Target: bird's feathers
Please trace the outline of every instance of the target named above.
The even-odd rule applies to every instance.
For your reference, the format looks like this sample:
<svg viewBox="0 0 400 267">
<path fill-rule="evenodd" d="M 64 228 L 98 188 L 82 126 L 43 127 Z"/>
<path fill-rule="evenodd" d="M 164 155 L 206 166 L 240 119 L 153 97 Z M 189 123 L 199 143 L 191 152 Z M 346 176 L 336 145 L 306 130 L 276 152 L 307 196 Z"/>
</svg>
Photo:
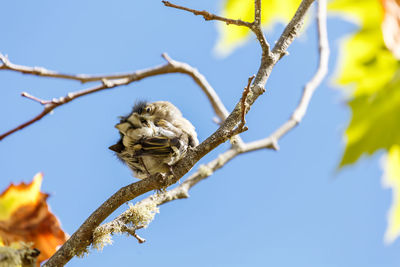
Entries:
<svg viewBox="0 0 400 267">
<path fill-rule="evenodd" d="M 170 166 L 174 164 L 185 155 L 188 147 L 195 147 L 198 143 L 197 136 L 194 126 L 187 120 L 182 115 L 178 108 L 169 102 L 161 101 L 150 103 L 142 101 L 136 103 L 130 115 L 122 117 L 119 123 L 115 127 L 119 130 L 121 138 L 117 143 L 109 148 L 115 152 L 117 156 L 131 168 L 135 176 L 141 179 L 156 173 L 167 174 L 170 170 Z"/>
</svg>

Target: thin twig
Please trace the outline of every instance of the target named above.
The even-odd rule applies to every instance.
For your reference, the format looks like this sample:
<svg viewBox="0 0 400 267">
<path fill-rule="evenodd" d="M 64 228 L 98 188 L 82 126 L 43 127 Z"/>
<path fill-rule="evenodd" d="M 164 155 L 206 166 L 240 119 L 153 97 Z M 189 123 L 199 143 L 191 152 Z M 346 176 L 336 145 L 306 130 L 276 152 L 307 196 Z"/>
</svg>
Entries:
<svg viewBox="0 0 400 267">
<path fill-rule="evenodd" d="M 222 17 L 208 12 L 204 10 L 202 11 L 197 10 L 177 5 L 171 3 L 167 1 L 162 1 L 162 2 L 165 6 L 183 10 L 193 13 L 194 15 L 198 15 L 203 16 L 203 18 L 207 21 L 212 20 L 216 20 L 224 22 L 228 25 L 232 24 L 233 25 L 249 27 L 250 28 L 251 27 L 251 23 L 247 22 L 237 19 L 231 19 Z"/>
<path fill-rule="evenodd" d="M 172 73 L 182 73 L 190 76 L 199 87 L 203 90 L 211 104 L 217 116 L 223 121 L 227 118 L 228 112 L 217 94 L 213 88 L 208 82 L 206 78 L 196 69 L 186 63 L 173 60 L 167 55 L 163 53 L 163 58 L 165 58 L 167 62 L 166 64 L 147 69 L 137 71 L 122 75 L 110 75 L 98 76 L 96 77 L 97 81 L 102 81 L 101 85 L 96 86 L 76 92 L 69 93 L 65 96 L 51 100 L 42 100 L 27 93 L 23 92 L 21 95 L 37 102 L 43 105 L 46 105 L 43 111 L 31 119 L 0 135 L 0 141 L 6 137 L 40 120 L 56 108 L 73 100 L 82 96 L 103 90 L 129 84 L 139 80 L 157 75 Z M 2 68 L 0 65 L 0 69 L 6 69 L 18 72 L 26 71 L 24 73 L 35 75 L 39 75 L 32 67 L 20 66 L 17 68 Z M 69 76 L 57 75 L 55 76 L 48 76 L 48 77 L 80 80 L 82 75 L 71 75 Z M 0 59 L 3 63 L 3 65 L 13 66 L 6 57 L 0 54 Z M 95 76 L 88 76 L 91 79 L 95 79 Z M 85 78 L 88 82 L 89 78 Z"/>
<path fill-rule="evenodd" d="M 119 79 L 128 77 L 134 75 L 134 73 L 125 73 L 106 75 L 99 75 L 77 74 L 71 74 L 61 73 L 54 71 L 41 67 L 31 67 L 20 65 L 15 64 L 10 62 L 8 58 L 4 55 L 0 53 L 0 61 L 4 62 L 0 67 L 0 69 L 23 73 L 24 74 L 34 75 L 38 76 L 56 78 L 66 79 L 78 81 L 82 83 L 100 81 L 103 79 Z"/>
<path fill-rule="evenodd" d="M 232 136 L 233 136 L 248 130 L 247 126 L 246 128 L 245 125 L 246 123 L 245 116 L 248 111 L 248 106 L 246 102 L 247 98 L 248 95 L 250 91 L 250 87 L 252 82 L 255 77 L 255 75 L 249 77 L 247 86 L 244 88 L 240 102 L 241 106 L 241 117 L 240 122 L 236 128 L 232 132 Z"/>
<path fill-rule="evenodd" d="M 115 80 L 112 84 L 107 84 L 107 85 L 103 83 L 102 85 L 86 89 L 72 93 L 68 93 L 65 97 L 61 97 L 57 99 L 49 100 L 42 100 L 30 95 L 26 93 L 20 94 L 24 97 L 28 98 L 37 102 L 45 106 L 44 107 L 43 111 L 33 118 L 22 124 L 0 135 L 0 141 L 6 137 L 38 121 L 44 117 L 56 108 L 73 100 L 82 96 L 96 92 L 104 89 L 111 88 L 122 85 L 128 84 L 132 82 L 127 79 L 123 79 L 119 80 Z"/>
<path fill-rule="evenodd" d="M 26 92 L 22 92 L 21 95 L 21 96 L 32 100 L 39 103 L 39 104 L 44 105 L 52 103 L 50 102 L 52 101 L 44 100 L 40 99 L 34 96 L 33 96 Z"/>
<path fill-rule="evenodd" d="M 38 121 L 48 114 L 51 110 L 45 108 L 43 111 L 31 119 L 8 131 L 0 135 L 0 141 L 6 137 L 18 131 L 23 129 L 28 126 Z"/>
<path fill-rule="evenodd" d="M 242 95 L 241 104 L 242 114 L 241 119 L 241 123 L 244 125 L 246 123 L 245 119 L 245 115 L 247 112 L 247 105 L 246 100 L 248 95 L 250 91 L 250 87 L 252 82 L 255 77 L 255 75 L 252 76 L 248 78 L 248 83 L 246 87 L 245 87 Z"/>
<path fill-rule="evenodd" d="M 271 57 L 272 55 L 270 51 L 270 46 L 263 33 L 261 25 L 261 0 L 255 0 L 255 17 L 253 22 L 247 22 L 237 19 L 231 19 L 219 16 L 208 12 L 203 10 L 203 11 L 193 9 L 173 4 L 167 1 L 162 1 L 164 5 L 170 7 L 186 11 L 193 13 L 195 15 L 201 15 L 206 21 L 215 20 L 224 22 L 228 25 L 232 24 L 233 25 L 248 27 L 252 31 L 254 32 L 256 36 L 259 41 L 264 55 Z"/>
<path fill-rule="evenodd" d="M 145 241 L 147 240 L 139 236 L 136 232 L 136 230 L 143 228 L 144 227 L 136 227 L 138 228 L 129 227 L 125 225 L 124 224 L 121 228 L 121 230 L 136 238 L 140 244 L 141 243 L 147 242 Z"/>
<path fill-rule="evenodd" d="M 327 8 L 326 0 L 318 0 L 317 3 L 318 3 L 317 8 L 318 8 L 317 17 L 319 48 L 319 63 L 317 71 L 314 76 L 305 86 L 303 90 L 303 94 L 299 105 L 295 111 L 293 112 L 292 119 L 296 121 L 297 125 L 301 121 L 305 114 L 311 98 L 315 90 L 322 81 L 328 72 L 329 50 L 329 46 L 327 30 L 327 16 L 326 12 Z"/>
<path fill-rule="evenodd" d="M 261 11 L 262 9 L 261 4 L 261 0 L 255 0 L 254 17 L 254 25 L 259 26 L 261 26 Z"/>
<path fill-rule="evenodd" d="M 270 46 L 263 32 L 261 22 L 261 0 L 255 0 L 255 6 L 254 21 L 251 26 L 250 28 L 256 36 L 259 41 L 260 44 L 263 52 L 263 56 L 271 57 L 274 55 L 272 55 L 270 50 Z"/>
</svg>

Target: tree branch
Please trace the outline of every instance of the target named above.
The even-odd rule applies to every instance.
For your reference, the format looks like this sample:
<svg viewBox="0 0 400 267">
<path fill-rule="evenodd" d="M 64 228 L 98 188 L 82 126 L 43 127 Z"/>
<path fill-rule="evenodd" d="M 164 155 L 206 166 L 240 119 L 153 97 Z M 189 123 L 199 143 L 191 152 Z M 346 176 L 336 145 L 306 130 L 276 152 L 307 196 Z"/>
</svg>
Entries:
<svg viewBox="0 0 400 267">
<path fill-rule="evenodd" d="M 27 74 L 45 77 L 58 78 L 64 79 L 75 80 L 84 83 L 98 81 L 105 79 L 111 80 L 112 79 L 120 79 L 130 77 L 136 73 L 126 73 L 106 75 L 97 75 L 79 74 L 73 75 L 75 74 L 69 74 L 61 73 L 54 71 L 41 67 L 31 67 L 14 64 L 10 62 L 8 58 L 4 55 L 0 53 L 0 61 L 4 64 L 0 65 L 0 69 L 23 73 L 23 74 Z"/>
<path fill-rule="evenodd" d="M 239 155 L 261 149 L 270 148 L 278 150 L 278 140 L 284 136 L 284 134 L 293 129 L 295 125 L 299 124 L 306 111 L 313 93 L 327 74 L 329 57 L 329 48 L 326 23 L 326 0 L 318 0 L 317 18 L 318 30 L 319 56 L 320 56 L 317 70 L 313 77 L 305 86 L 299 104 L 294 111 L 290 119 L 280 127 L 270 136 L 264 139 L 259 140 L 244 144 L 240 149 L 234 147 L 221 154 L 215 159 L 205 165 L 201 165 L 198 170 L 181 184 L 173 189 L 162 193 L 150 196 L 137 203 L 136 205 L 144 206 L 152 203 L 158 206 L 174 200 L 188 198 L 190 189 L 198 183 L 212 175 L 216 171 L 221 168 L 231 160 Z M 125 212 L 112 221 L 98 227 L 100 230 L 111 225 L 118 225 L 128 223 L 122 218 L 126 217 Z M 300 118 L 299 120 L 294 120 L 295 117 Z M 289 129 L 288 125 L 292 125 Z M 301 114 L 301 116 L 294 114 Z"/>
<path fill-rule="evenodd" d="M 145 78 L 163 74 L 174 73 L 182 73 L 190 76 L 206 95 L 212 106 L 217 116 L 223 121 L 227 117 L 228 112 L 216 92 L 201 73 L 196 69 L 185 63 L 176 61 L 170 58 L 166 53 L 162 55 L 167 62 L 166 64 L 147 69 L 125 74 L 97 76 L 89 76 L 80 74 L 67 76 L 63 75 L 50 75 L 51 71 L 40 72 L 47 73 L 47 77 L 81 80 L 83 76 L 87 76 L 85 81 L 96 81 L 100 80 L 102 84 L 79 91 L 68 93 L 66 96 L 49 100 L 42 100 L 25 92 L 20 95 L 35 101 L 44 106 L 44 110 L 31 119 L 0 135 L 0 141 L 6 137 L 40 120 L 56 108 L 73 100 L 83 96 L 107 89 L 127 85 L 131 83 Z M 43 68 L 19 66 L 11 64 L 6 57 L 0 54 L 0 59 L 3 63 L 0 69 L 6 69 L 27 74 L 43 76 L 39 74 L 35 69 L 45 70 Z"/>
<path fill-rule="evenodd" d="M 162 1 L 164 5 L 170 7 L 186 11 L 193 13 L 195 15 L 201 15 L 206 21 L 215 20 L 224 22 L 228 25 L 232 24 L 232 25 L 248 27 L 252 31 L 254 32 L 256 36 L 259 41 L 262 48 L 264 54 L 270 57 L 271 56 L 270 51 L 270 46 L 265 37 L 262 30 L 261 23 L 261 0 L 255 0 L 255 11 L 254 22 L 250 23 L 251 22 L 247 22 L 237 19 L 237 20 L 226 18 L 210 13 L 206 11 L 201 11 L 181 6 L 173 4 L 167 1 Z"/>
<path fill-rule="evenodd" d="M 277 148 L 277 141 L 283 136 L 300 123 L 306 112 L 313 94 L 316 89 L 320 84 L 326 75 L 328 71 L 329 54 L 330 54 L 327 29 L 327 14 L 326 0 L 318 0 L 317 16 L 319 51 L 319 61 L 317 71 L 309 82 L 305 86 L 299 103 L 288 121 L 286 122 L 267 138 L 247 144 L 247 149 L 256 150 L 260 148 L 267 148 L 274 144 Z"/>
<path fill-rule="evenodd" d="M 220 144 L 226 141 L 229 137 L 233 129 L 240 123 L 242 114 L 241 109 L 242 104 L 240 100 L 235 108 L 222 124 L 219 129 L 194 149 L 189 150 L 183 158 L 172 167 L 172 171 L 175 175 L 168 179 L 158 179 L 156 175 L 147 178 L 122 188 L 107 200 L 93 213 L 89 217 L 62 247 L 48 260 L 44 266 L 62 266 L 66 263 L 78 252 L 86 249 L 91 244 L 93 231 L 108 216 L 123 203 L 133 199 L 138 196 L 152 190 L 165 187 L 176 182 L 192 168 L 197 161 Z M 293 40 L 302 24 L 307 10 L 313 2 L 313 0 L 303 0 L 295 15 L 286 28 L 272 52 L 273 56 L 265 56 L 263 50 L 263 55 L 260 66 L 254 81 L 246 97 L 247 112 L 251 106 L 261 94 L 265 91 L 264 87 L 271 72 L 274 65 L 276 64 L 280 57 L 275 55 L 285 53 L 288 46 Z M 229 155 L 235 156 L 237 152 L 237 148 L 231 148 Z M 197 181 L 194 177 L 191 182 L 195 183 Z M 216 168 L 220 165 L 216 162 Z M 204 172 L 203 174 L 197 177 L 205 176 Z"/>
<path fill-rule="evenodd" d="M 255 6 L 254 21 L 252 24 L 250 29 L 253 31 L 259 41 L 260 44 L 263 52 L 263 56 L 267 56 L 267 57 L 271 58 L 272 56 L 269 43 L 267 41 L 262 29 L 261 20 L 261 0 L 255 0 Z"/>
<path fill-rule="evenodd" d="M 246 22 L 238 19 L 236 20 L 222 17 L 208 12 L 204 10 L 202 11 L 197 10 L 177 5 L 171 3 L 167 1 L 162 1 L 162 2 L 165 6 L 183 10 L 193 13 L 195 15 L 201 15 L 207 21 L 212 20 L 216 20 L 224 22 L 228 25 L 232 24 L 233 25 L 249 27 L 250 28 L 252 24 L 253 23 Z"/>
</svg>

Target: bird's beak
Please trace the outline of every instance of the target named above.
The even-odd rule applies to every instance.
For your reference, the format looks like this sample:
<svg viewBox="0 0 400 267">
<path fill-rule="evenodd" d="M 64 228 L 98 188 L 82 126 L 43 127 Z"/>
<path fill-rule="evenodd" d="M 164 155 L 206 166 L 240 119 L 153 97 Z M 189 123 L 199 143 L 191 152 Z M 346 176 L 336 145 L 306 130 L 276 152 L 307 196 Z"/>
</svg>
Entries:
<svg viewBox="0 0 400 267">
<path fill-rule="evenodd" d="M 121 153 L 124 149 L 124 145 L 120 142 L 118 142 L 118 143 L 109 147 L 109 149 L 117 153 Z"/>
</svg>

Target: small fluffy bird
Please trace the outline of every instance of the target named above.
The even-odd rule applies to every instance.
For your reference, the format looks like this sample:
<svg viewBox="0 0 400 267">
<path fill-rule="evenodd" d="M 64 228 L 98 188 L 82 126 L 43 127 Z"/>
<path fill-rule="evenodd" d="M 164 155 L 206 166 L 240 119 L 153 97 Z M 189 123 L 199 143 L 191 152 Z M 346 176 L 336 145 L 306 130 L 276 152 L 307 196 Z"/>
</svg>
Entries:
<svg viewBox="0 0 400 267">
<path fill-rule="evenodd" d="M 171 175 L 171 166 L 181 159 L 185 154 L 188 148 L 198 146 L 198 141 L 194 126 L 186 119 L 182 115 L 179 109 L 169 102 L 165 101 L 158 101 L 153 103 L 141 102 L 136 103 L 131 113 L 127 116 L 121 118 L 120 122 L 115 127 L 119 130 L 120 136 L 120 140 L 114 145 L 108 148 L 115 152 L 119 159 L 128 165 L 133 172 L 133 176 L 142 179 L 157 173 Z"/>
</svg>

